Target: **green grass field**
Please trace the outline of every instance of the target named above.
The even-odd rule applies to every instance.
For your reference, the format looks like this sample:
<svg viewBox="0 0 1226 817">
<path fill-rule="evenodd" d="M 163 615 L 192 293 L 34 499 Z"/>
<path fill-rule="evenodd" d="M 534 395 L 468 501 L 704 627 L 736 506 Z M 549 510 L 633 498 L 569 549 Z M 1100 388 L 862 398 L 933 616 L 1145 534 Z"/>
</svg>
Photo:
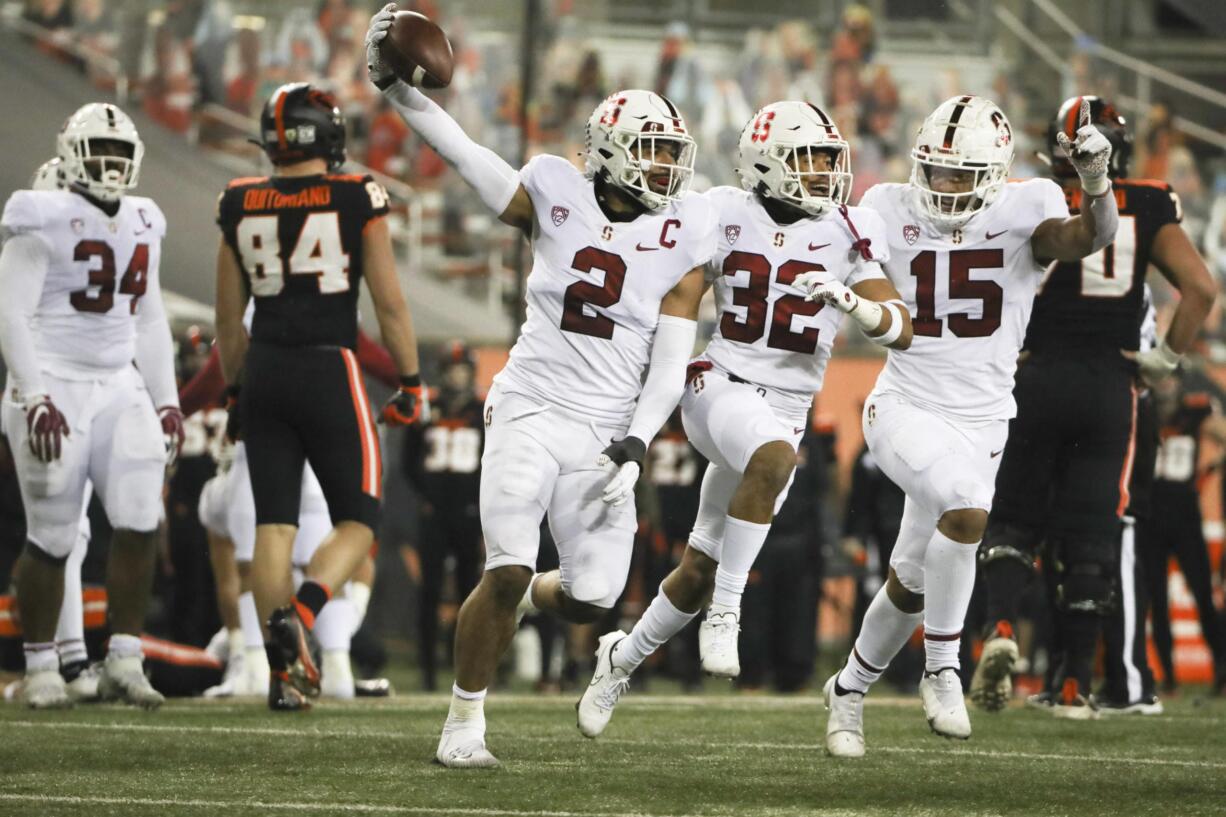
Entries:
<svg viewBox="0 0 1226 817">
<path fill-rule="evenodd" d="M 450 771 L 430 763 L 447 701 L 442 695 L 410 695 L 375 703 L 323 704 L 307 715 L 275 715 L 254 703 L 173 702 L 151 715 L 107 704 L 51 714 L 0 705 L 0 815 L 265 815 L 274 814 L 473 815 L 477 817 L 610 817 L 614 815 L 1015 815 L 1226 815 L 1226 701 L 1174 701 L 1163 716 L 1071 723 L 1019 708 L 994 716 L 972 713 L 976 733 L 969 742 L 949 742 L 930 734 L 916 699 L 871 698 L 865 713 L 870 756 L 858 761 L 833 761 L 821 752 L 824 714 L 817 697 L 679 696 L 632 695 L 625 698 L 604 738 L 587 741 L 575 729 L 572 697 L 493 695 L 487 705 L 490 745 L 504 765 L 496 771 Z"/>
</svg>

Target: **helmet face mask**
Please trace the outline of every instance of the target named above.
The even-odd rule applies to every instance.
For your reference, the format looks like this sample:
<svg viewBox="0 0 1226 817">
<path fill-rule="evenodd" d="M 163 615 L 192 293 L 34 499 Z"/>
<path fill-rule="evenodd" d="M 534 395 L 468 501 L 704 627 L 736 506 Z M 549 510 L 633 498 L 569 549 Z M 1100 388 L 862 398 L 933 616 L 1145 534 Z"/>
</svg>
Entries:
<svg viewBox="0 0 1226 817">
<path fill-rule="evenodd" d="M 941 105 L 921 125 L 912 154 L 913 167 L 910 181 L 915 191 L 914 200 L 916 208 L 941 230 L 950 230 L 960 227 L 994 202 L 1004 187 L 1013 158 L 1012 131 L 1007 119 L 994 103 L 980 97 L 965 96 L 952 98 Z"/>
<path fill-rule="evenodd" d="M 590 118 L 587 127 L 587 174 L 589 178 L 603 178 L 650 210 L 657 210 L 678 199 L 689 189 L 693 174 L 696 146 L 675 106 L 663 97 L 648 91 L 631 90 L 614 93 L 598 106 Z"/>
<path fill-rule="evenodd" d="M 759 111 L 743 131 L 740 140 L 740 165 L 738 169 L 743 188 L 760 196 L 794 206 L 810 216 L 818 217 L 847 202 L 850 196 L 853 178 L 850 168 L 850 148 L 828 116 L 820 109 L 808 103 L 785 101 L 769 105 Z"/>
<path fill-rule="evenodd" d="M 68 119 L 57 139 L 57 152 L 60 163 L 60 173 L 65 185 L 103 201 L 115 201 L 137 185 L 144 147 L 130 118 L 115 106 L 107 103 L 91 103 L 81 108 Z"/>
</svg>

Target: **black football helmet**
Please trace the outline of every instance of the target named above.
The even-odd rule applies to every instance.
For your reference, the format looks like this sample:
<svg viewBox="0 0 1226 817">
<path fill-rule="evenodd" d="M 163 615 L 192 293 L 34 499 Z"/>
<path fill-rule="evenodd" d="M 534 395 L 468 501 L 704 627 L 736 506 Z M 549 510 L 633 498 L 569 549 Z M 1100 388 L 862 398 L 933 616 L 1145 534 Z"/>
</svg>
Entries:
<svg viewBox="0 0 1226 817">
<path fill-rule="evenodd" d="M 1123 117 L 1111 103 L 1097 96 L 1073 96 L 1064 101 L 1047 131 L 1047 158 L 1053 176 L 1059 180 L 1075 179 L 1077 175 L 1072 165 L 1058 148 L 1057 134 L 1062 131 L 1071 139 L 1075 139 L 1081 103 L 1083 99 L 1090 103 L 1091 123 L 1111 142 L 1112 152 L 1108 167 L 1108 178 L 1115 179 L 1127 176 L 1132 150 L 1132 136 Z"/>
<path fill-rule="evenodd" d="M 334 96 L 309 84 L 300 82 L 285 84 L 276 89 L 265 104 L 260 117 L 260 138 L 257 142 L 274 165 L 291 164 L 313 158 L 325 158 L 331 171 L 338 168 L 345 162 L 345 119 Z"/>
<path fill-rule="evenodd" d="M 444 369 L 454 365 L 464 365 L 476 370 L 476 360 L 469 346 L 461 340 L 456 339 L 443 344 L 440 349 L 439 358 L 440 369 Z"/>
</svg>

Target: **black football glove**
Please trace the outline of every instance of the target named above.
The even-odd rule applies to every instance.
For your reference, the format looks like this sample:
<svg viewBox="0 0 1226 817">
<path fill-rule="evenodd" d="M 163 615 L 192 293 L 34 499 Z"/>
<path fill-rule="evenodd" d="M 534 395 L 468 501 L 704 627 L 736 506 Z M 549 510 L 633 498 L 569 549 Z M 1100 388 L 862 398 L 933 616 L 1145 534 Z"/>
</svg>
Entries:
<svg viewBox="0 0 1226 817">
<path fill-rule="evenodd" d="M 225 429 L 225 436 L 231 443 L 239 441 L 241 433 L 241 418 L 238 401 L 240 388 L 237 384 L 227 387 L 226 391 L 225 408 L 227 412 L 227 419 Z"/>
<path fill-rule="evenodd" d="M 646 453 L 646 445 L 640 438 L 629 436 L 609 444 L 598 458 L 597 465 L 612 472 L 612 476 L 606 486 L 602 495 L 603 501 L 614 506 L 619 506 L 626 502 L 633 494 L 635 485 L 642 469 L 642 463 Z"/>
<path fill-rule="evenodd" d="M 405 426 L 427 422 L 429 418 L 429 397 L 419 375 L 401 377 L 401 385 L 384 406 L 380 415 L 380 422 L 390 426 Z"/>
</svg>

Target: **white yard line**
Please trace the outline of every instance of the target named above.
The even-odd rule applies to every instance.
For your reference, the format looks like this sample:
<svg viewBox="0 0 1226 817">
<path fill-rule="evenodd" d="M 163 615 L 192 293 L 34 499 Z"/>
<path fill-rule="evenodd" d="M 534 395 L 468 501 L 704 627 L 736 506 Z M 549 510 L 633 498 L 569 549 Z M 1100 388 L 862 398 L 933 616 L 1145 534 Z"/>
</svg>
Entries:
<svg viewBox="0 0 1226 817">
<path fill-rule="evenodd" d="M 416 739 L 432 737 L 433 733 L 387 730 L 345 729 L 316 729 L 232 726 L 184 726 L 157 724 L 117 723 L 48 722 L 26 721 L 0 721 L 3 725 L 21 728 L 60 730 L 82 730 L 185 734 L 206 734 L 293 737 L 300 738 L 304 736 L 363 739 Z M 1096 754 L 1067 754 L 942 747 L 938 748 L 902 747 L 873 747 L 872 751 L 889 754 L 905 754 L 943 756 L 955 755 L 996 759 L 1086 763 L 1212 769 L 1226 769 L 1226 762 Z M 817 743 L 731 741 L 718 743 L 719 748 L 742 750 L 821 751 L 823 747 Z M 661 739 L 601 738 L 599 744 L 629 746 L 660 746 L 667 742 Z M 521 735 L 514 737 L 515 742 L 558 743 L 558 736 Z"/>
</svg>

